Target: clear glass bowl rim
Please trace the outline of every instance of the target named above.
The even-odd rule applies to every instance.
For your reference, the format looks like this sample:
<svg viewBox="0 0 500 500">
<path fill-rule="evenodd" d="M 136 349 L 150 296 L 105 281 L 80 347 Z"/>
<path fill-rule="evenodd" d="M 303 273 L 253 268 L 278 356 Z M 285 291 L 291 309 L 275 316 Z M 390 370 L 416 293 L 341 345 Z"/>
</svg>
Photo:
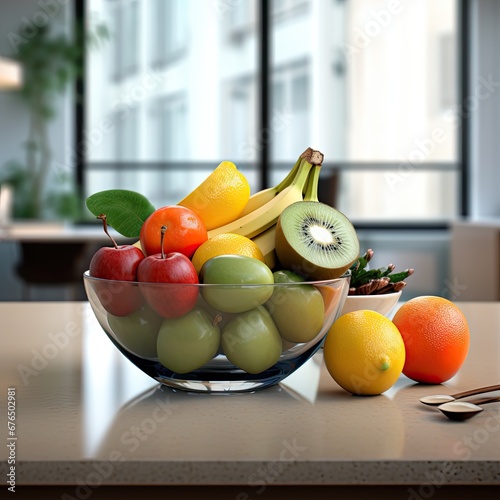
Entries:
<svg viewBox="0 0 500 500">
<path fill-rule="evenodd" d="M 166 286 L 190 286 L 205 288 L 230 288 L 239 287 L 243 288 L 264 287 L 277 287 L 297 285 L 328 285 L 345 280 L 350 280 L 350 274 L 345 274 L 339 277 L 325 280 L 307 281 L 280 283 L 252 283 L 254 284 L 238 283 L 231 284 L 229 283 L 224 284 L 190 283 L 170 283 L 137 281 L 115 280 L 95 277 L 90 275 L 88 270 L 83 273 L 83 278 L 90 281 L 106 283 L 121 283 L 131 285 L 143 285 Z"/>
</svg>

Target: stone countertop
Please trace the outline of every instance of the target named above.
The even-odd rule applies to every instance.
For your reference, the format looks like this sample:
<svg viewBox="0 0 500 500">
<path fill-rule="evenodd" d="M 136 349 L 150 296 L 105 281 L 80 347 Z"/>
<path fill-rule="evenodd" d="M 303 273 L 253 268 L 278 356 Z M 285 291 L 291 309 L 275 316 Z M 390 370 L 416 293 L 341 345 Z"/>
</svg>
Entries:
<svg viewBox="0 0 500 500">
<path fill-rule="evenodd" d="M 442 386 L 418 385 L 402 375 L 394 387 L 379 397 L 357 397 L 349 395 L 334 382 L 324 368 L 321 352 L 280 385 L 256 393 L 223 395 L 190 394 L 161 387 L 124 358 L 103 333 L 87 303 L 0 303 L 2 347 L 0 357 L 2 442 L 8 442 L 6 418 L 8 388 L 15 388 L 16 485 L 86 485 L 91 488 L 100 485 L 239 485 L 253 497 L 270 485 L 500 485 L 500 404 L 487 405 L 483 413 L 464 423 L 450 422 L 435 409 L 419 404 L 419 398 L 427 394 L 450 393 L 500 382 L 500 303 L 460 303 L 470 323 L 471 347 L 467 361 L 457 376 Z M 8 471 L 9 448 L 2 444 L 0 454 L 2 478 Z"/>
</svg>

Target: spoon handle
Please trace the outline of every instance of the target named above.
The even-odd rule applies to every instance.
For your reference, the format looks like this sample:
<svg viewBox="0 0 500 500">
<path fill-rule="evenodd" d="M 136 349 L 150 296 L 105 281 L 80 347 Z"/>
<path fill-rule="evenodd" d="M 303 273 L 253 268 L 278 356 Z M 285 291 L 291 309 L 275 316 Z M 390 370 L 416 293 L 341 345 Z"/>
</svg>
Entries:
<svg viewBox="0 0 500 500">
<path fill-rule="evenodd" d="M 498 385 L 493 385 L 480 388 L 473 389 L 466 391 L 458 393 L 452 395 L 455 399 L 459 399 L 470 396 L 484 393 L 496 391 L 500 390 L 500 384 L 496 384 Z"/>
<path fill-rule="evenodd" d="M 483 397 L 485 398 L 480 398 L 476 400 L 470 401 L 469 402 L 474 404 L 477 405 L 485 404 L 489 403 L 500 402 L 500 397 Z"/>
</svg>

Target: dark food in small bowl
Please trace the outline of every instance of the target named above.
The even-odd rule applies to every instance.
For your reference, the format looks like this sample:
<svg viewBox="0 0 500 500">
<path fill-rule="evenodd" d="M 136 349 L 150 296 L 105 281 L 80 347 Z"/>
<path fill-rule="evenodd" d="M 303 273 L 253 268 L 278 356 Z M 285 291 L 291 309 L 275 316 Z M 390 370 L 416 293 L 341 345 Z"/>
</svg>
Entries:
<svg viewBox="0 0 500 500">
<path fill-rule="evenodd" d="M 401 272 L 395 273 L 394 272 L 396 266 L 392 263 L 385 267 L 369 269 L 368 264 L 373 257 L 374 253 L 373 249 L 368 249 L 365 254 L 359 257 L 351 266 L 349 270 L 351 274 L 350 288 L 348 292 L 349 296 L 358 296 L 375 295 L 394 294 L 402 291 L 406 284 L 404 280 L 414 273 L 414 269 L 407 269 Z"/>
</svg>

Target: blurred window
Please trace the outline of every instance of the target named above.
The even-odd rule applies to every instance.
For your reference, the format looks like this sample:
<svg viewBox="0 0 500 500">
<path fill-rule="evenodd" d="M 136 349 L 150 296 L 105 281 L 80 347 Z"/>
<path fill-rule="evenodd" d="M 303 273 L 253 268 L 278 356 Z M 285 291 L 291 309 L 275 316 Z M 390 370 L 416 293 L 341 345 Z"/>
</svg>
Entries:
<svg viewBox="0 0 500 500">
<path fill-rule="evenodd" d="M 357 222 L 383 223 L 395 221 L 434 222 L 448 221 L 459 213 L 461 168 L 458 156 L 457 75 L 457 0 L 395 2 L 388 0 L 270 0 L 268 16 L 270 28 L 269 68 L 258 67 L 259 1 L 255 0 L 185 0 L 117 1 L 87 0 L 87 9 L 110 21 L 114 49 L 88 53 L 86 89 L 87 126 L 91 131 L 119 110 L 133 111 L 112 130 L 106 129 L 102 140 L 89 146 L 84 175 L 86 190 L 116 187 L 117 178 L 109 172 L 120 170 L 120 183 L 164 203 L 175 202 L 200 182 L 221 160 L 233 160 L 248 177 L 253 191 L 260 189 L 259 160 L 263 147 L 269 148 L 269 178 L 272 185 L 279 181 L 306 147 L 311 146 L 326 154 L 322 174 L 324 196 Z M 260 76 L 267 76 L 270 97 L 268 129 L 259 130 Z M 114 67 L 115 80 L 106 75 L 107 67 Z M 140 171 L 135 177 L 123 174 L 126 169 Z M 118 165 L 132 161 L 134 165 Z"/>
<path fill-rule="evenodd" d="M 257 2 L 255 0 L 247 1 L 237 1 L 232 3 L 227 3 L 226 6 L 228 17 L 228 25 L 232 31 L 248 31 L 253 29 L 256 19 Z"/>
<path fill-rule="evenodd" d="M 154 0 L 154 7 L 151 11 L 152 17 L 151 25 L 154 36 L 149 40 L 152 49 L 153 59 L 153 64 L 158 65 L 162 65 L 182 56 L 187 47 L 188 39 L 188 11 L 189 3 L 185 0 Z"/>
<path fill-rule="evenodd" d="M 137 109 L 132 109 L 126 114 L 117 113 L 114 118 L 116 129 L 115 157 L 119 161 L 129 162 L 136 159 L 138 152 L 138 113 Z"/>
<path fill-rule="evenodd" d="M 114 56 L 114 76 L 116 80 L 120 80 L 132 74 L 138 70 L 139 41 L 140 37 L 139 28 L 140 24 L 139 19 L 139 9 L 137 0 L 127 0 L 119 2 L 114 2 L 111 7 L 114 14 L 112 30 L 113 36 L 112 40 Z"/>
<path fill-rule="evenodd" d="M 223 149 L 227 158 L 237 158 L 243 155 L 250 161 L 255 161 L 257 157 L 257 152 L 259 147 L 258 140 L 255 136 L 255 123 L 253 119 L 256 98 L 255 91 L 255 79 L 250 76 L 233 79 L 228 83 L 227 100 L 229 109 L 228 118 L 223 135 L 225 144 Z"/>
<path fill-rule="evenodd" d="M 457 0 L 394 2 L 383 0 L 311 1 L 306 10 L 283 23 L 278 15 L 272 21 L 272 92 L 271 113 L 284 112 L 289 118 L 279 132 L 273 134 L 272 159 L 277 162 L 270 178 L 275 182 L 282 162 L 292 162 L 297 151 L 310 144 L 326 154 L 322 175 L 326 182 L 334 176 L 338 192 L 329 194 L 328 199 L 355 220 L 365 222 L 404 220 L 422 222 L 449 220 L 458 214 L 460 207 L 459 184 L 460 170 L 457 152 L 457 120 L 449 118 L 457 103 Z M 271 3 L 273 13 L 283 13 L 303 2 L 282 1 Z"/>
<path fill-rule="evenodd" d="M 311 0 L 272 0 L 270 4 L 271 8 L 271 13 L 275 19 L 279 19 L 284 18 L 291 16 L 300 15 L 304 13 L 308 6 Z"/>
<path fill-rule="evenodd" d="M 273 160 L 288 160 L 290 155 L 284 152 L 304 150 L 310 145 L 309 121 L 310 109 L 309 72 L 309 63 L 305 62 L 277 68 L 273 72 L 272 78 L 271 109 L 272 153 Z"/>
<path fill-rule="evenodd" d="M 188 146 L 188 140 L 189 132 L 187 128 L 187 113 L 186 100 L 184 94 L 170 96 L 162 99 L 159 104 L 160 114 L 160 121 L 158 129 L 159 134 L 158 141 L 160 148 L 160 158 L 175 160 L 179 160 L 185 157 Z"/>
</svg>

